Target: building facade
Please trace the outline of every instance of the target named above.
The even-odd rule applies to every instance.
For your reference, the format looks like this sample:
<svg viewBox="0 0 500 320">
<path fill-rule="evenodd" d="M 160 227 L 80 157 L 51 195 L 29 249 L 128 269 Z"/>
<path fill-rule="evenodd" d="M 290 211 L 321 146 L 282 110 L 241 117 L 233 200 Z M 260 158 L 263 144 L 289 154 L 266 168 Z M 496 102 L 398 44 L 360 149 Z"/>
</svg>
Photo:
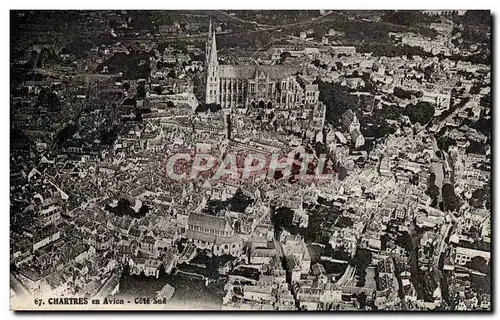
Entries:
<svg viewBox="0 0 500 320">
<path fill-rule="evenodd" d="M 309 83 L 298 74 L 303 67 L 298 66 L 278 65 L 219 65 L 217 56 L 216 35 L 210 30 L 211 37 L 206 46 L 206 88 L 205 103 L 210 104 L 220 104 L 222 109 L 253 108 L 277 108 L 288 109 L 300 107 L 306 109 L 314 110 L 319 103 L 319 90 L 317 85 Z"/>
</svg>

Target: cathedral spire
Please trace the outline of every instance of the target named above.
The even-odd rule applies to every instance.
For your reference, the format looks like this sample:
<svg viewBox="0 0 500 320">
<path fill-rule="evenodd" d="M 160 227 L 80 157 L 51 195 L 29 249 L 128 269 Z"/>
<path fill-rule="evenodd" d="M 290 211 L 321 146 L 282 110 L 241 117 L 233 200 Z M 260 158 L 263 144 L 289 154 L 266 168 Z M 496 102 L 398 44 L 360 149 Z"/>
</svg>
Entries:
<svg viewBox="0 0 500 320">
<path fill-rule="evenodd" d="M 208 52 L 206 68 L 207 68 L 206 77 L 206 103 L 219 103 L 219 88 L 220 84 L 218 72 L 218 64 L 216 42 L 216 36 L 215 31 L 213 31 L 211 41 L 207 41 L 207 50 Z"/>
<path fill-rule="evenodd" d="M 216 64 L 218 64 L 217 56 L 216 39 L 216 34 L 214 29 L 212 37 L 210 50 L 209 63 L 213 65 Z"/>
<path fill-rule="evenodd" d="M 212 22 L 211 18 L 210 18 L 208 31 L 207 36 L 205 52 L 205 64 L 208 65 L 210 57 L 210 46 L 212 31 Z"/>
<path fill-rule="evenodd" d="M 212 22 L 211 17 L 209 23 L 208 36 L 208 38 L 209 40 L 212 33 Z"/>
</svg>

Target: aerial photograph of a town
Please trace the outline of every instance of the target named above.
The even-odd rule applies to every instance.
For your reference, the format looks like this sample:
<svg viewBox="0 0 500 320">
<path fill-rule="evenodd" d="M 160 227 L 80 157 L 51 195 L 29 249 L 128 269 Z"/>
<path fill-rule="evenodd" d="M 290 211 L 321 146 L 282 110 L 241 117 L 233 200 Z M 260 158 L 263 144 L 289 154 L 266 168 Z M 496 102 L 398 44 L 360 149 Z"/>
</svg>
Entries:
<svg viewBox="0 0 500 320">
<path fill-rule="evenodd" d="M 491 12 L 486 10 L 10 10 L 10 310 L 146 310 L 371 311 L 491 311 L 492 120 L 491 103 Z"/>
</svg>

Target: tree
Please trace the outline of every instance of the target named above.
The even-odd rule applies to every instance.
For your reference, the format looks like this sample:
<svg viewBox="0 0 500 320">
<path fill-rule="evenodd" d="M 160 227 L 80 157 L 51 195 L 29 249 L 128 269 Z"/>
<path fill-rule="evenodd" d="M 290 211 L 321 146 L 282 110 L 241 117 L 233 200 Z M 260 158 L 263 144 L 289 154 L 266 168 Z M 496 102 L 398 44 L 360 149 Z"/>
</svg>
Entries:
<svg viewBox="0 0 500 320">
<path fill-rule="evenodd" d="M 328 83 L 320 80 L 315 82 L 317 82 L 320 93 L 319 94 L 319 100 L 326 105 L 326 120 L 330 123 L 335 124 L 339 124 L 343 113 L 350 109 L 354 111 L 358 110 L 359 106 L 356 102 L 355 98 L 348 93 L 340 84 L 336 83 Z"/>
<path fill-rule="evenodd" d="M 361 248 L 356 251 L 356 255 L 351 259 L 350 263 L 355 266 L 368 267 L 370 264 L 372 260 L 372 254 L 369 250 Z"/>
<path fill-rule="evenodd" d="M 123 88 L 126 92 L 127 91 L 130 89 L 130 84 L 128 82 L 124 82 L 126 83 L 123 83 Z"/>
<path fill-rule="evenodd" d="M 149 207 L 147 205 L 143 204 L 140 209 L 139 208 L 138 214 L 140 217 L 145 216 L 149 211 Z"/>
<path fill-rule="evenodd" d="M 229 208 L 230 210 L 235 212 L 244 213 L 246 209 L 254 200 L 251 198 L 245 195 L 241 189 L 242 188 L 238 188 L 235 193 L 231 199 L 229 199 Z"/>
<path fill-rule="evenodd" d="M 479 189 L 474 190 L 472 194 L 472 196 L 470 200 L 472 206 L 476 208 L 481 208 L 485 202 L 489 200 L 490 190 L 489 184 L 484 187 Z"/>
<path fill-rule="evenodd" d="M 413 246 L 410 234 L 406 231 L 401 232 L 403 233 L 397 235 L 395 243 L 399 246 L 403 248 L 408 252 L 411 252 L 413 248 Z"/>
<path fill-rule="evenodd" d="M 356 273 L 358 277 L 358 281 L 356 285 L 358 287 L 362 287 L 365 285 L 366 269 L 371 263 L 372 259 L 372 253 L 368 250 L 363 248 L 359 248 L 356 252 L 356 255 L 351 259 L 349 263 L 354 266 L 355 266 L 356 269 Z"/>
<path fill-rule="evenodd" d="M 467 268 L 475 270 L 485 274 L 489 274 L 490 270 L 490 268 L 488 264 L 486 259 L 480 256 L 475 256 L 469 261 L 465 265 Z"/>
<path fill-rule="evenodd" d="M 146 95 L 146 90 L 144 86 L 143 85 L 139 85 L 137 88 L 136 98 L 139 99 L 144 99 Z"/>
<path fill-rule="evenodd" d="M 467 10 L 464 16 L 464 20 L 463 20 L 465 25 L 480 26 L 478 25 L 488 26 L 489 28 L 491 21 L 491 16 L 489 12 L 485 10 Z"/>
<path fill-rule="evenodd" d="M 159 95 L 161 95 L 163 91 L 163 88 L 160 84 L 159 86 L 155 86 L 154 89 L 155 93 Z"/>
<path fill-rule="evenodd" d="M 314 66 L 315 66 L 319 68 L 321 67 L 321 63 L 319 59 L 316 59 L 311 62 Z"/>
<path fill-rule="evenodd" d="M 439 188 L 435 185 L 431 185 L 428 190 L 428 194 L 429 196 L 432 200 L 433 201 L 431 205 L 432 207 L 436 207 L 437 203 L 437 200 L 439 196 Z"/>
<path fill-rule="evenodd" d="M 456 211 L 459 207 L 459 199 L 457 195 L 456 195 L 454 191 L 454 187 L 450 184 L 449 183 L 445 183 L 442 187 L 443 211 Z"/>
<path fill-rule="evenodd" d="M 431 120 L 435 113 L 435 109 L 433 105 L 427 102 L 419 102 L 415 105 L 411 104 L 405 108 L 405 113 L 410 119 L 411 123 L 419 123 L 423 125 L 427 124 Z"/>
<path fill-rule="evenodd" d="M 51 90 L 48 94 L 47 92 L 47 106 L 50 108 L 55 109 L 59 104 L 59 99 L 56 93 L 52 91 Z"/>
<path fill-rule="evenodd" d="M 450 146 L 455 146 L 457 141 L 452 138 L 442 136 L 437 139 L 437 145 L 439 149 L 444 151 L 447 152 L 448 152 Z"/>
<path fill-rule="evenodd" d="M 485 147 L 487 146 L 474 140 L 470 140 L 469 142 L 469 146 L 466 148 L 466 152 L 468 153 L 485 154 L 486 152 Z"/>
<path fill-rule="evenodd" d="M 479 94 L 481 89 L 479 86 L 475 85 L 471 86 L 469 93 L 472 94 Z"/>
<path fill-rule="evenodd" d="M 402 99 L 411 99 L 412 95 L 412 93 L 411 91 L 407 91 L 401 88 L 397 87 L 395 87 L 394 90 L 394 95 L 399 98 Z"/>
<path fill-rule="evenodd" d="M 127 262 L 126 264 L 123 265 L 121 277 L 123 278 L 121 279 L 125 279 L 129 277 L 130 275 L 130 267 Z"/>
<path fill-rule="evenodd" d="M 288 52 L 282 52 L 280 55 L 280 61 L 283 63 L 286 59 L 291 57 L 291 54 Z"/>
<path fill-rule="evenodd" d="M 166 278 L 167 275 L 163 262 L 160 266 L 159 271 L 159 278 L 162 279 Z"/>
<path fill-rule="evenodd" d="M 118 202 L 117 206 L 118 214 L 120 215 L 124 215 L 129 213 L 130 207 L 130 201 L 124 198 L 121 198 Z"/>
<path fill-rule="evenodd" d="M 413 10 L 399 10 L 395 11 L 390 11 L 386 13 L 386 14 L 382 16 L 382 21 L 387 22 L 392 24 L 396 24 L 410 26 L 418 25 L 418 24 L 426 22 L 431 22 L 436 18 L 426 15 L 419 11 Z"/>
<path fill-rule="evenodd" d="M 427 185 L 428 183 L 428 187 L 429 187 L 435 184 L 435 182 L 436 176 L 434 172 L 431 172 L 428 178 Z"/>
<path fill-rule="evenodd" d="M 167 101 L 166 106 L 169 108 L 173 108 L 175 106 L 173 102 L 171 101 Z"/>
<path fill-rule="evenodd" d="M 366 307 L 367 301 L 367 297 L 365 292 L 363 291 L 357 296 L 357 300 L 360 309 L 364 309 Z"/>
<path fill-rule="evenodd" d="M 198 105 L 195 109 L 195 113 L 206 112 L 208 110 L 208 106 L 204 104 L 198 104 Z"/>
<path fill-rule="evenodd" d="M 219 104 L 212 103 L 207 105 L 210 111 L 213 112 L 217 112 L 221 110 L 222 110 L 222 108 L 220 104 Z"/>
<path fill-rule="evenodd" d="M 38 105 L 43 105 L 46 98 L 47 93 L 47 89 L 44 87 L 42 87 L 39 92 L 37 102 L 38 100 Z"/>
<path fill-rule="evenodd" d="M 272 216 L 272 220 L 275 230 L 279 236 L 283 230 L 286 230 L 293 234 L 297 234 L 298 230 L 297 226 L 293 224 L 294 212 L 292 209 L 285 207 L 279 207 Z"/>
<path fill-rule="evenodd" d="M 428 179 L 427 183 L 427 187 L 426 194 L 430 196 L 433 201 L 431 205 L 434 208 L 437 204 L 438 199 L 439 195 L 440 194 L 439 189 L 435 184 L 435 182 L 436 176 L 434 172 L 431 172 Z"/>
</svg>

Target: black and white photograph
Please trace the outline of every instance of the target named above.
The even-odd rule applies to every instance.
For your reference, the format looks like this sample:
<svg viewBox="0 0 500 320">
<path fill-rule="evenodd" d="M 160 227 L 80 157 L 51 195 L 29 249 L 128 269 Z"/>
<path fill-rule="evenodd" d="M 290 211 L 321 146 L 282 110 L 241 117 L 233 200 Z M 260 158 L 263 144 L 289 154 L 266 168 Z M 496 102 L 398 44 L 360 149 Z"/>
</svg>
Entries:
<svg viewBox="0 0 500 320">
<path fill-rule="evenodd" d="M 14 311 L 85 310 L 243 311 L 408 312 L 492 312 L 492 15 L 490 10 L 327 10 L 227 10 L 216 10 L 10 10 L 9 86 L 9 255 L 10 309 Z"/>
</svg>

